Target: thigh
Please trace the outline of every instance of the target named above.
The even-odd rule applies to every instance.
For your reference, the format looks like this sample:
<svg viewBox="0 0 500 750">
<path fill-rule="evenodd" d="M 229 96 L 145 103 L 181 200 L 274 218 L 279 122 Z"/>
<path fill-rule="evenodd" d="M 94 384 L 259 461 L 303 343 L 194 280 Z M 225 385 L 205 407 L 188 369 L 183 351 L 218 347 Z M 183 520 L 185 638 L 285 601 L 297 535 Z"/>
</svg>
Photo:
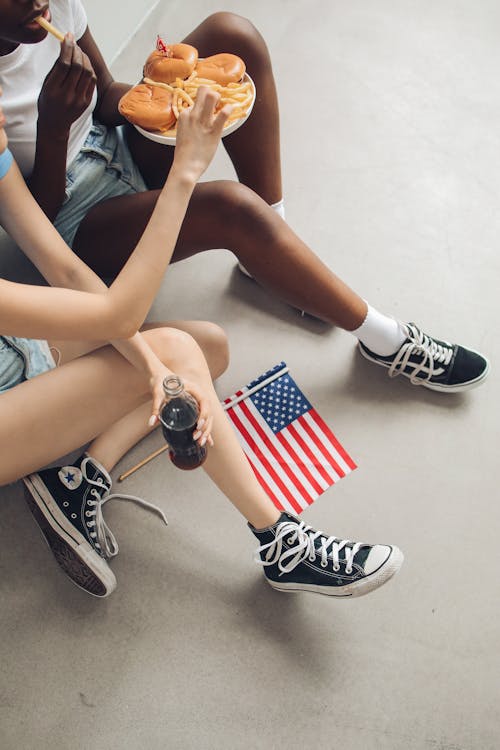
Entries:
<svg viewBox="0 0 500 750">
<path fill-rule="evenodd" d="M 0 485 L 14 481 L 89 442 L 111 425 L 149 399 L 149 385 L 146 377 L 110 346 L 105 346 L 22 383 L 0 395 Z M 162 335 L 169 344 L 165 364 L 180 375 L 191 379 L 199 377 L 208 378 L 208 371 L 198 348 L 191 337 L 172 328 L 163 330 Z M 145 336 L 153 344 L 153 332 L 145 331 Z"/>
<path fill-rule="evenodd" d="M 88 442 L 108 426 L 141 403 L 147 393 L 148 382 L 109 346 L 80 358 L 23 382 L 6 392 L 0 394 L 0 412 L 2 416 L 0 423 L 0 485 L 10 482 L 48 463 Z"/>
<path fill-rule="evenodd" d="M 150 140 L 141 135 L 131 124 L 126 123 L 124 127 L 124 133 L 126 142 L 130 153 L 135 163 L 139 169 L 146 184 L 150 190 L 161 189 L 165 182 L 173 162 L 174 154 L 174 147 L 163 145 Z"/>
<path fill-rule="evenodd" d="M 186 214 L 172 258 L 173 262 L 184 259 L 204 250 L 223 248 L 234 250 L 251 240 L 248 223 L 244 227 L 243 220 L 244 216 L 254 217 L 258 211 L 275 214 L 251 189 L 232 181 L 212 181 L 198 184 L 195 189 Z M 74 251 L 103 278 L 112 279 L 117 275 L 136 246 L 153 212 L 158 197 L 159 191 L 147 192 L 113 198 L 102 202 L 91 209 L 80 225 L 74 243 Z"/>
</svg>

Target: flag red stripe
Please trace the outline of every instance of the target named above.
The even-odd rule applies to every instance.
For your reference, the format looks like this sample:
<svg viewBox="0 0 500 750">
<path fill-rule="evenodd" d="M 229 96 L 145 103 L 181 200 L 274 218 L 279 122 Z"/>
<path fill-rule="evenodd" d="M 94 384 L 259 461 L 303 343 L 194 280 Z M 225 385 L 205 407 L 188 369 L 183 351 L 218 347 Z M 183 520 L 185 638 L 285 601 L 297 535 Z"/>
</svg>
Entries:
<svg viewBox="0 0 500 750">
<path fill-rule="evenodd" d="M 272 466 L 266 458 L 261 452 L 256 443 L 232 408 L 226 411 L 244 438 L 251 450 L 257 455 L 264 466 L 273 479 L 276 484 L 295 510 L 300 513 L 301 509 L 288 488 L 274 470 Z M 238 403 L 241 409 L 243 402 Z M 253 424 L 255 420 L 250 420 Z M 249 408 L 245 407 L 247 412 Z"/>
<path fill-rule="evenodd" d="M 309 482 L 316 492 L 318 496 L 323 493 L 323 488 L 318 483 L 308 468 L 303 462 L 292 446 L 280 432 L 276 436 L 280 443 L 290 456 L 296 467 L 299 469 Z M 288 427 L 288 429 L 292 435 L 293 433 L 291 423 Z M 312 504 L 312 501 L 307 504 Z"/>
<path fill-rule="evenodd" d="M 331 466 L 332 466 L 341 479 L 345 476 L 345 472 L 336 461 L 332 455 L 328 452 L 326 448 L 312 428 L 303 417 L 303 414 L 298 420 L 305 431 L 318 449 L 323 455 L 329 464 Z M 314 410 L 310 410 L 307 414 L 311 415 Z"/>
<path fill-rule="evenodd" d="M 288 465 L 283 460 L 273 443 L 268 438 L 261 426 L 248 407 L 248 406 L 243 400 L 239 405 L 241 409 L 247 418 L 252 424 L 254 428 L 266 445 L 269 451 L 278 462 L 283 470 L 290 480 L 308 503 L 311 504 L 314 500 L 300 481 L 298 477 L 296 477 Z"/>
<path fill-rule="evenodd" d="M 309 413 L 316 423 L 334 446 L 337 451 L 351 470 L 355 470 L 357 466 L 339 442 L 328 426 L 313 408 Z"/>
<path fill-rule="evenodd" d="M 291 424 L 288 428 L 295 439 L 302 449 L 314 464 L 316 469 L 318 472 L 328 484 L 329 486 L 335 483 L 336 480 L 328 474 L 323 466 L 311 450 L 308 444 L 304 440 L 295 427 Z M 329 460 L 327 464 L 331 465 Z"/>
</svg>

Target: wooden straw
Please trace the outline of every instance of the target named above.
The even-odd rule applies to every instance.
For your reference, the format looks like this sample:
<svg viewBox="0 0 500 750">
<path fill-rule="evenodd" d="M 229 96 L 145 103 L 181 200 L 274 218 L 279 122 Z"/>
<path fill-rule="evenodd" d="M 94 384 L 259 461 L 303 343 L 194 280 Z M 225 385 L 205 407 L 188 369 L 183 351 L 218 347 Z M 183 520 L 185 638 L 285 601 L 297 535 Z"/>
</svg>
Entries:
<svg viewBox="0 0 500 750">
<path fill-rule="evenodd" d="M 169 449 L 169 445 L 165 445 L 155 451 L 140 462 L 136 465 L 122 474 L 118 477 L 118 481 L 121 482 L 136 471 L 141 468 L 162 453 Z"/>
<path fill-rule="evenodd" d="M 34 19 L 38 24 L 47 31 L 52 34 L 60 41 L 64 41 L 64 34 L 61 32 L 49 22 L 41 16 Z"/>
</svg>

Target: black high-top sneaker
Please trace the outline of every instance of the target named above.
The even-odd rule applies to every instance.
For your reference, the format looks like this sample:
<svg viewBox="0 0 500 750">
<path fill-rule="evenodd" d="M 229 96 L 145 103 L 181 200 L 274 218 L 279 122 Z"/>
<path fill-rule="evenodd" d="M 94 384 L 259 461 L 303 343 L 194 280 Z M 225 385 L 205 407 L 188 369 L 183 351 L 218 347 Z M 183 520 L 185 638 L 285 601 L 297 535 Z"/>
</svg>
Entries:
<svg viewBox="0 0 500 750">
<path fill-rule="evenodd" d="M 112 480 L 108 473 L 100 463 L 89 456 L 84 456 L 73 465 L 48 469 L 31 474 L 23 479 L 26 489 L 26 497 L 28 505 L 59 565 L 73 582 L 88 593 L 98 597 L 105 597 L 112 593 L 116 586 L 116 578 L 105 560 L 118 554 L 118 544 L 102 515 L 102 505 L 112 499 L 119 498 L 136 502 L 158 512 L 167 524 L 166 518 L 160 509 L 135 496 L 111 494 Z"/>
<path fill-rule="evenodd" d="M 328 536 L 306 524 L 290 514 L 284 512 L 273 526 L 258 531 L 249 524 L 250 528 L 262 545 L 255 552 L 255 561 L 263 566 L 268 583 L 274 588 L 281 591 L 305 591 L 336 597 L 351 597 L 363 595 L 381 586 L 399 570 L 403 562 L 403 554 L 397 547 L 385 545 L 369 545 Z"/>
<path fill-rule="evenodd" d="M 480 385 L 487 377 L 490 367 L 489 361 L 481 354 L 471 349 L 433 338 L 423 332 L 413 322 L 403 325 L 407 332 L 407 338 L 395 355 L 381 356 L 369 350 L 362 342 L 358 342 L 360 352 L 367 359 L 388 369 L 388 375 L 392 378 L 403 374 L 414 385 L 420 385 L 432 390 L 451 393 L 464 391 Z"/>
</svg>

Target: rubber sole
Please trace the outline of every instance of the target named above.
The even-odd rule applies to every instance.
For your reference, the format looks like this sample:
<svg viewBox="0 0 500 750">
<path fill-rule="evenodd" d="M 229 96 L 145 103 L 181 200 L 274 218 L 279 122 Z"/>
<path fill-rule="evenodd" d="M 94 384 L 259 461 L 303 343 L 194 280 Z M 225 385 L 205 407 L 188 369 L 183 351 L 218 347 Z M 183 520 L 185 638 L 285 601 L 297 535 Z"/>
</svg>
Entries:
<svg viewBox="0 0 500 750">
<path fill-rule="evenodd" d="M 396 547 L 391 547 L 391 553 L 385 562 L 375 571 L 364 578 L 342 587 L 313 585 L 294 583 L 285 583 L 267 578 L 266 579 L 270 586 L 279 591 L 291 593 L 300 591 L 314 593 L 335 598 L 339 598 L 360 597 L 380 587 L 393 577 L 400 569 L 404 560 L 404 554 Z"/>
<path fill-rule="evenodd" d="M 31 475 L 24 478 L 26 502 L 51 551 L 60 567 L 73 583 L 90 595 L 100 598 L 104 598 L 110 595 L 116 587 L 116 578 L 106 562 L 79 533 L 69 522 L 59 510 L 38 475 Z"/>
<path fill-rule="evenodd" d="M 477 378 L 464 384 L 452 386 L 436 384 L 423 380 L 417 384 L 411 383 L 419 387 L 423 387 L 437 392 L 448 393 L 458 393 L 467 391 L 477 387 L 486 379 L 490 371 L 490 362 L 481 354 L 471 349 L 467 350 L 473 353 L 477 354 L 485 359 L 486 363 L 486 368 Z M 358 342 L 358 349 L 360 353 L 365 359 L 386 369 L 389 369 L 390 365 L 380 361 L 366 352 Z M 412 375 L 401 371 L 397 374 L 409 379 Z"/>
</svg>

